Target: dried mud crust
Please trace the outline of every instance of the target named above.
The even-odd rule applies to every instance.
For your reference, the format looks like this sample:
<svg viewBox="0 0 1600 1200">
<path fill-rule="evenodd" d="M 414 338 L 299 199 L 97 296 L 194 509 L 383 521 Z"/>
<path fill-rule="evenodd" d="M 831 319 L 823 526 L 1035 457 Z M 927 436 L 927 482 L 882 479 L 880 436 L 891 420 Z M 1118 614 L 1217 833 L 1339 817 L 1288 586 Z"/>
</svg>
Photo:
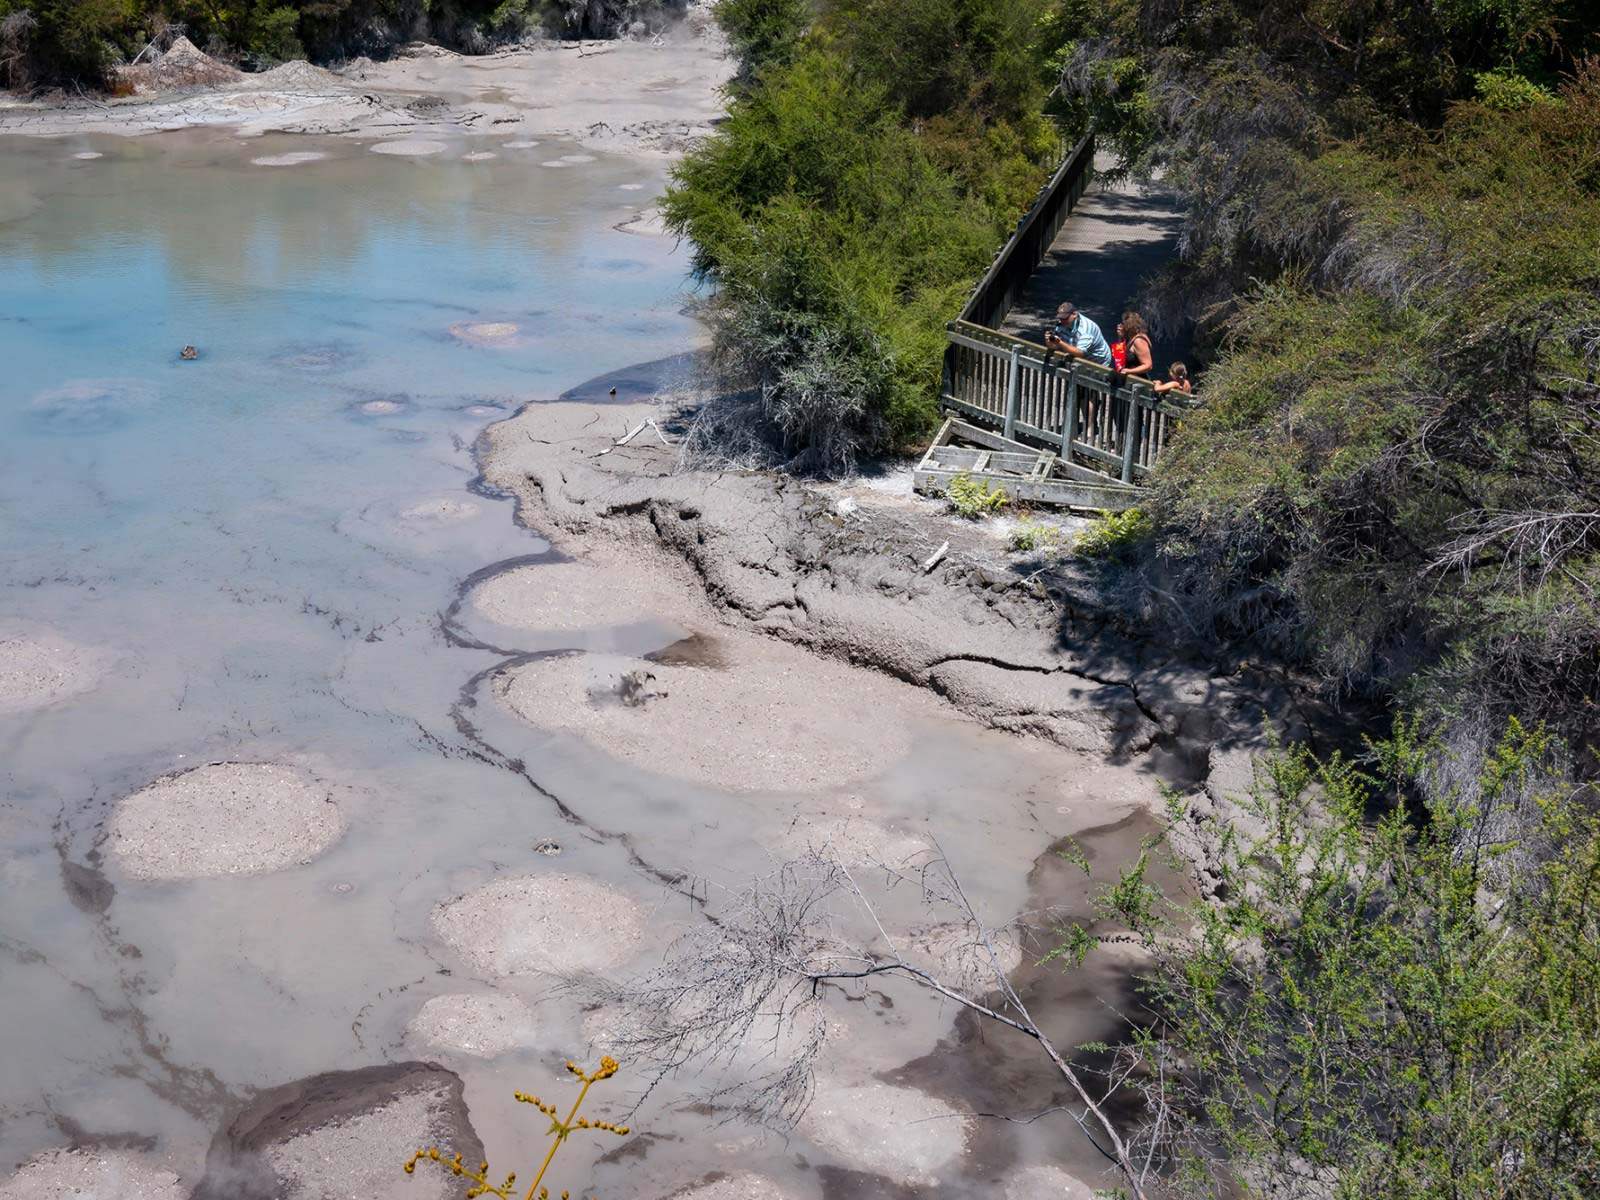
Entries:
<svg viewBox="0 0 1600 1200">
<path fill-rule="evenodd" d="M 577 734 L 597 749 L 652 772 L 735 792 L 811 792 L 871 778 L 910 752 L 913 735 L 888 681 L 856 678 L 835 663 L 819 663 L 791 648 L 751 638 L 727 669 L 669 665 L 615 655 L 577 654 L 539 658 L 504 674 L 496 682 L 496 693 L 510 710 L 537 727 Z M 621 697 L 628 680 L 644 693 L 629 703 Z"/>
<path fill-rule="evenodd" d="M 877 502 L 862 488 L 841 504 L 841 493 L 770 473 L 676 472 L 673 452 L 644 437 L 610 451 L 613 425 L 627 429 L 661 411 L 640 405 L 599 405 L 562 402 L 534 405 L 488 431 L 481 444 L 486 481 L 517 496 L 522 520 L 577 548 L 603 533 L 630 547 L 641 571 L 686 566 L 722 618 L 928 689 L 986 725 L 1126 762 L 1156 749 L 1201 768 L 1215 742 L 1257 737 L 1267 717 L 1280 723 L 1293 706 L 1286 688 L 1265 673 L 1223 674 L 1177 655 L 1167 639 L 1146 637 L 1102 600 L 1091 576 L 1068 567 L 1041 573 L 1011 561 L 987 539 L 952 520 L 935 505 L 910 500 Z M 922 564 L 947 540 L 950 548 L 930 572 Z"/>
<path fill-rule="evenodd" d="M 538 973 L 563 976 L 607 971 L 631 959 L 648 925 L 647 913 L 633 900 L 607 884 L 565 873 L 497 879 L 438 906 L 433 915 L 434 932 L 476 970 L 490 976 L 511 976 Z"/>
<path fill-rule="evenodd" d="M 48 1150 L 25 1162 L 10 1178 L 0 1182 L 0 1200 L 92 1200 L 101 1196 L 118 1200 L 184 1200 L 187 1192 L 177 1174 L 133 1151 L 88 1147 Z"/>
<path fill-rule="evenodd" d="M 288 764 L 220 761 L 165 776 L 122 798 L 109 825 L 111 855 L 130 876 L 143 880 L 165 881 L 267 873 L 296 866 L 319 856 L 341 836 L 346 826 L 331 787 L 301 768 Z"/>
<path fill-rule="evenodd" d="M 48 630 L 8 631 L 0 628 L 0 716 L 43 708 L 91 690 L 109 669 L 108 655 L 72 642 Z"/>
</svg>

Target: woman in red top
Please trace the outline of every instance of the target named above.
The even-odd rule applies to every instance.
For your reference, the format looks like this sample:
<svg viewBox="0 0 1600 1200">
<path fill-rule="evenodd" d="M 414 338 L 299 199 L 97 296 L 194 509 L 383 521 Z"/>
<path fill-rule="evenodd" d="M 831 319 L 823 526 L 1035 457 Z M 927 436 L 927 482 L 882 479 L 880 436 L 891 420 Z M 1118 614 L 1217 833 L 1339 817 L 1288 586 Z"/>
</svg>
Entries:
<svg viewBox="0 0 1600 1200">
<path fill-rule="evenodd" d="M 1125 312 L 1118 329 L 1127 341 L 1126 360 L 1122 370 L 1123 375 L 1148 379 L 1153 373 L 1153 348 L 1146 324 L 1136 311 Z"/>
</svg>

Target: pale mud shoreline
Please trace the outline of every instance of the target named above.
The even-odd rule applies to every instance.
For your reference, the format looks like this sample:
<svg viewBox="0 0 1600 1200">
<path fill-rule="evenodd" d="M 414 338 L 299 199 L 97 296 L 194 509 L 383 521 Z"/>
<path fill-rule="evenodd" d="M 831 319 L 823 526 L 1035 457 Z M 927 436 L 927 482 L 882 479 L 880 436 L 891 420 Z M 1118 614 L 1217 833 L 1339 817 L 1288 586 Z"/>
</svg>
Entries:
<svg viewBox="0 0 1600 1200">
<path fill-rule="evenodd" d="M 1167 643 L 1142 636 L 1102 605 L 1088 579 L 1058 578 L 1048 592 L 1031 577 L 1034 567 L 977 526 L 953 519 L 938 505 L 874 483 L 818 484 L 762 472 L 678 471 L 676 452 L 648 434 L 612 451 L 617 433 L 650 418 L 669 428 L 672 410 L 634 397 L 630 403 L 567 399 L 529 404 L 513 418 L 489 427 L 479 444 L 485 482 L 517 498 L 520 518 L 573 557 L 605 560 L 631 578 L 630 591 L 665 591 L 637 580 L 662 575 L 703 595 L 722 622 L 888 675 L 929 691 L 981 723 L 1122 763 L 1155 762 L 1185 783 L 1203 777 L 1215 748 L 1254 738 L 1265 723 L 1291 722 L 1295 699 L 1283 679 L 1249 668 L 1229 670 L 1177 654 Z M 943 541 L 950 549 L 930 572 L 922 565 Z"/>
<path fill-rule="evenodd" d="M 1041 741 L 1075 754 L 1117 795 L 1159 813 L 1161 784 L 1173 785 L 1190 797 L 1189 822 L 1171 832 L 1205 888 L 1214 885 L 1217 846 L 1200 835 L 1201 816 L 1220 811 L 1237 821 L 1248 819 L 1234 799 L 1250 791 L 1255 757 L 1275 739 L 1302 740 L 1326 717 L 1312 687 L 1271 664 L 1219 663 L 1180 650 L 1108 601 L 1092 572 L 1067 561 L 1041 571 L 1038 560 L 1010 553 L 997 522 L 985 527 L 955 518 L 940 504 L 911 495 L 908 476 L 820 484 L 769 472 L 680 470 L 677 451 L 650 430 L 619 447 L 618 436 L 650 419 L 670 431 L 704 398 L 693 389 L 673 391 L 693 369 L 682 356 L 589 381 L 551 401 L 536 401 L 485 431 L 477 446 L 485 487 L 515 498 L 519 520 L 629 594 L 687 597 L 725 631 L 774 637 L 812 655 L 814 685 L 835 672 L 885 675 L 989 728 Z M 616 747 L 627 726 L 614 714 L 564 724 Z M 621 752 L 642 760 L 667 753 L 664 730 Z M 833 689 L 799 684 L 790 691 L 809 699 Z M 502 700 L 516 709 L 515 683 L 501 683 Z M 925 562 L 946 542 L 949 549 L 930 571 Z M 620 397 L 606 394 L 611 379 L 625 381 Z M 634 727 L 641 735 L 662 722 L 645 718 Z M 694 773 L 694 754 L 672 768 Z"/>
<path fill-rule="evenodd" d="M 231 128 L 242 138 L 280 132 L 371 140 L 401 153 L 425 153 L 428 142 L 470 140 L 485 154 L 503 142 L 530 144 L 553 138 L 593 149 L 659 158 L 673 156 L 711 129 L 724 110 L 721 89 L 733 69 L 723 42 L 701 13 L 692 14 L 659 39 L 536 43 L 481 56 L 467 56 L 427 44 L 413 44 L 382 63 L 360 58 L 332 71 L 299 62 L 221 82 L 120 99 L 50 103 L 0 95 L 0 135 L 67 137 L 75 135 L 135 135 L 202 128 Z M 275 156 L 266 165 L 289 170 L 308 160 L 301 156 Z"/>
</svg>

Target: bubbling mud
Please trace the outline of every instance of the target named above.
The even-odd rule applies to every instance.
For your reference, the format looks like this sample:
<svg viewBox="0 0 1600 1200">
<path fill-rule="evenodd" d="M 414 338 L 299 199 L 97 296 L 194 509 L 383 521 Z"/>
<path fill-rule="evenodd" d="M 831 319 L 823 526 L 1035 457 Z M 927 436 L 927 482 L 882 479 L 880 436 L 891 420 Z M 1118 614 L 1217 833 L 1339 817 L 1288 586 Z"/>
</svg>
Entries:
<svg viewBox="0 0 1600 1200">
<path fill-rule="evenodd" d="M 495 977 L 537 973 L 559 975 L 605 972 L 631 959 L 643 934 L 647 915 L 639 905 L 611 886 L 576 875 L 552 874 L 496 880 L 435 908 L 432 922 L 439 937 L 479 971 Z"/>
<path fill-rule="evenodd" d="M 30 402 L 29 409 L 37 424 L 55 433 L 91 433 L 119 427 L 125 424 L 138 412 L 149 407 L 155 398 L 154 390 L 142 382 L 117 378 L 76 380 L 39 393 Z"/>
<path fill-rule="evenodd" d="M 306 151 L 298 151 L 275 155 L 270 155 L 252 158 L 252 165 L 272 167 L 283 167 L 300 165 L 325 159 L 328 155 L 324 152 Z"/>
<path fill-rule="evenodd" d="M 906 1186 L 933 1186 L 939 1172 L 965 1154 L 971 1119 L 949 1104 L 922 1091 L 879 1083 L 851 1086 L 819 1080 L 813 1100 L 800 1125 L 807 1138 L 857 1169 L 883 1174 Z"/>
<path fill-rule="evenodd" d="M 178 1175 L 130 1151 L 88 1148 L 50 1150 L 31 1159 L 0 1185 L 0 1200 L 184 1200 L 188 1193 Z"/>
<path fill-rule="evenodd" d="M 131 877 L 153 881 L 193 879 L 274 872 L 307 862 L 323 852 L 344 833 L 344 819 L 327 785 L 300 768 L 272 763 L 214 763 L 164 777 L 122 799 L 108 828 L 111 855 Z"/>
<path fill-rule="evenodd" d="M 406 521 L 421 524 L 442 524 L 468 520 L 478 515 L 481 510 L 479 505 L 471 501 L 448 497 L 439 497 L 424 501 L 401 510 L 400 517 Z"/>
<path fill-rule="evenodd" d="M 76 644 L 47 631 L 31 634 L 0 635 L 0 714 L 44 707 L 93 689 L 104 675 L 106 666 L 104 654 Z"/>
<path fill-rule="evenodd" d="M 626 624 L 660 616 L 640 585 L 645 581 L 578 561 L 522 566 L 489 578 L 472 591 L 472 605 L 481 615 L 500 625 L 521 630 L 563 631 Z"/>
<path fill-rule="evenodd" d="M 1042 1165 L 1022 1169 L 1009 1177 L 1004 1184 L 1003 1200 L 1034 1200 L 1047 1196 L 1059 1200 L 1093 1200 L 1097 1193 L 1091 1186 L 1053 1166 Z"/>
<path fill-rule="evenodd" d="M 446 143 L 425 139 L 400 139 L 393 141 L 375 143 L 369 147 L 372 152 L 380 154 L 407 157 L 425 157 L 443 153 L 447 148 Z"/>
<path fill-rule="evenodd" d="M 494 346 L 508 344 L 518 335 L 519 327 L 513 322 L 460 322 L 450 326 L 449 331 L 457 340 L 476 346 Z"/>
<path fill-rule="evenodd" d="M 363 361 L 360 352 L 348 345 L 341 343 L 323 343 L 284 350 L 272 356 L 271 361 L 274 365 L 305 372 L 325 373 L 349 369 Z"/>
<path fill-rule="evenodd" d="M 522 1000 L 509 995 L 456 993 L 434 997 L 426 1001 L 407 1027 L 407 1037 L 425 1046 L 491 1060 L 512 1050 L 531 1046 L 534 1038 L 533 1012 Z"/>
<path fill-rule="evenodd" d="M 893 828 L 865 817 L 846 816 L 814 820 L 801 817 L 787 830 L 778 847 L 780 852 L 792 857 L 813 853 L 825 854 L 847 868 L 882 867 L 897 871 L 912 870 L 932 860 L 935 852 L 928 840 L 914 833 Z"/>
<path fill-rule="evenodd" d="M 738 1172 L 709 1182 L 693 1185 L 672 1194 L 670 1200 L 792 1200 L 792 1194 L 766 1176 L 748 1172 Z"/>
<path fill-rule="evenodd" d="M 1015 935 L 1007 929 L 992 933 L 989 940 L 994 952 L 993 956 L 974 928 L 957 924 L 943 924 L 918 931 L 908 938 L 902 949 L 912 964 L 930 970 L 950 986 L 973 997 L 997 990 L 996 969 L 1007 977 L 1022 964 L 1022 949 Z"/>
</svg>

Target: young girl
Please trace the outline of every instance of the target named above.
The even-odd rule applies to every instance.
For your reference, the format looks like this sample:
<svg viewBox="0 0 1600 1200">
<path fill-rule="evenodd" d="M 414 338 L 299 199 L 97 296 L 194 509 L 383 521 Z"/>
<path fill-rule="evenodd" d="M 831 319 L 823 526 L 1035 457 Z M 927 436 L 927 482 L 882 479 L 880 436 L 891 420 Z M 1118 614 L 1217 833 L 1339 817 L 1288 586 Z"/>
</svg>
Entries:
<svg viewBox="0 0 1600 1200">
<path fill-rule="evenodd" d="M 1167 392 L 1176 391 L 1186 394 L 1192 394 L 1192 384 L 1185 364 L 1180 361 L 1175 361 L 1170 365 L 1168 373 L 1169 377 L 1167 381 L 1157 382 L 1153 385 L 1155 390 L 1158 394 Z"/>
</svg>

